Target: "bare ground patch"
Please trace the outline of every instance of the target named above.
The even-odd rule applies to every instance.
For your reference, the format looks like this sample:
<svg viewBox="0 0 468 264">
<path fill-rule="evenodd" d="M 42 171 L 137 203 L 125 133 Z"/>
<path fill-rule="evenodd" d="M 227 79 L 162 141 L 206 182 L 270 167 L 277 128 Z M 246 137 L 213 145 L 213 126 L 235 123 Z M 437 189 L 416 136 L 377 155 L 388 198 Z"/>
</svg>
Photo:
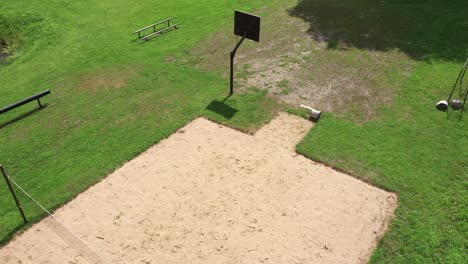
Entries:
<svg viewBox="0 0 468 264">
<path fill-rule="evenodd" d="M 237 86 L 241 86 L 244 91 L 248 88 L 253 86 L 262 89 L 267 89 L 270 95 L 293 105 L 306 104 L 320 109 L 338 114 L 350 114 L 357 120 L 367 120 L 373 117 L 380 106 L 390 104 L 401 80 L 412 66 L 410 58 L 398 50 L 380 51 L 364 50 L 348 47 L 342 43 L 328 43 L 321 40 L 320 36 L 313 36 L 308 32 L 310 25 L 299 18 L 290 16 L 288 10 L 295 3 L 291 2 L 279 8 L 263 8 L 259 13 L 262 17 L 262 33 L 260 43 L 244 42 L 236 57 L 236 76 Z M 237 39 L 232 35 L 231 25 L 215 33 L 192 50 L 193 57 L 191 62 L 203 69 L 209 71 L 215 71 L 227 77 L 229 69 L 229 53 Z"/>
<path fill-rule="evenodd" d="M 127 80 L 131 79 L 137 75 L 139 67 L 133 66 L 128 67 L 118 66 L 114 66 L 112 67 L 98 70 L 90 73 L 84 74 L 80 77 L 78 88 L 82 90 L 88 91 L 92 93 L 95 93 L 101 90 L 118 89 L 123 87 L 127 84 Z"/>
<path fill-rule="evenodd" d="M 0 64 L 1 66 L 10 55 L 10 52 L 9 52 L 7 43 L 2 39 L 0 39 Z"/>
</svg>

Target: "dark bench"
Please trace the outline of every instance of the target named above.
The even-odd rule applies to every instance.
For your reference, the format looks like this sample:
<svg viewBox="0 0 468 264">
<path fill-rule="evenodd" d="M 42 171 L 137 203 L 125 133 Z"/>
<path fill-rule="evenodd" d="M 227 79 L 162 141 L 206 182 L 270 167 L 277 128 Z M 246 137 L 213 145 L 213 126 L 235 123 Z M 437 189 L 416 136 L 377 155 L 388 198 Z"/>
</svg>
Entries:
<svg viewBox="0 0 468 264">
<path fill-rule="evenodd" d="M 175 19 L 172 17 L 159 22 L 153 24 L 135 31 L 134 30 L 133 34 L 138 34 L 138 38 L 141 40 L 145 40 L 146 41 L 151 38 L 156 36 L 161 35 L 165 32 L 172 29 L 177 29 L 180 24 L 180 23 L 175 24 L 171 25 L 170 23 L 172 19 Z M 143 32 L 152 27 L 153 31 L 153 32 L 147 35 L 142 35 Z M 167 22 L 167 26 L 161 29 L 156 30 L 158 29 L 155 27 Z"/>
<path fill-rule="evenodd" d="M 50 90 L 46 90 L 44 91 L 29 97 L 17 102 L 7 106 L 0 109 L 0 114 L 2 114 L 14 109 L 25 104 L 29 103 L 29 102 L 37 100 L 40 109 L 44 107 L 43 106 L 40 101 L 40 98 L 45 96 L 51 93 Z"/>
</svg>

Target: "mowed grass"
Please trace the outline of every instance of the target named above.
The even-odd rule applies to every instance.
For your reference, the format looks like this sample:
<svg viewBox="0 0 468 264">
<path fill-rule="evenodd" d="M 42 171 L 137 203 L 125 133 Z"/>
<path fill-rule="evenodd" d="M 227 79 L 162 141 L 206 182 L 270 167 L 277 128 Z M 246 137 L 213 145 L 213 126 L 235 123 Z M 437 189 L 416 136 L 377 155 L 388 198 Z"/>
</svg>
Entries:
<svg viewBox="0 0 468 264">
<path fill-rule="evenodd" d="M 10 29 L 18 30 L 15 36 L 5 35 L 22 44 L 16 57 L 0 70 L 0 105 L 4 106 L 45 89 L 51 89 L 52 94 L 41 100 L 49 105 L 41 111 L 34 111 L 38 104 L 32 103 L 0 116 L 0 162 L 14 179 L 50 211 L 56 208 L 104 177 L 110 172 L 196 117 L 202 115 L 250 132 L 270 119 L 279 106 L 275 101 L 260 93 L 236 95 L 228 99 L 224 108 L 222 104 L 212 111 L 205 109 L 213 100 L 222 101 L 229 92 L 228 80 L 189 66 L 180 66 L 170 61 L 169 56 L 179 57 L 190 56 L 189 49 L 221 24 L 232 23 L 233 8 L 251 10 L 262 4 L 243 1 L 208 1 L 140 1 L 136 3 L 125 1 L 74 1 L 70 2 L 2 1 L 0 13 L 21 25 L 9 25 Z M 5 185 L 0 188 L 0 241 L 5 242 L 17 229 L 22 228 L 22 222 Z M 182 23 L 181 28 L 145 43 L 139 43 L 131 32 L 137 29 L 169 17 L 176 17 L 176 22 Z M 45 213 L 18 191 L 19 197 L 29 219 L 33 222 Z M 230 107 L 238 111 L 231 119 L 223 117 L 223 112 Z M 31 24 L 29 17 L 36 17 L 35 22 Z"/>
<path fill-rule="evenodd" d="M 194 46 L 203 44 L 209 35 L 232 22 L 233 9 L 255 10 L 266 3 L 261 1 L 179 1 L 159 2 L 141 1 L 137 4 L 120 1 L 76 1 L 71 3 L 22 1 L 5 1 L 1 11 L 8 15 L 20 15 L 24 11 L 32 17 L 41 17 L 30 28 L 38 31 L 36 39 L 27 39 L 30 43 L 10 65 L 0 69 L 0 106 L 49 87 L 54 93 L 45 99 L 50 104 L 46 109 L 32 113 L 15 122 L 9 122 L 35 108 L 30 104 L 0 117 L 0 161 L 14 178 L 49 209 L 54 209 L 103 177 L 111 171 L 197 116 L 203 115 L 246 131 L 253 131 L 272 116 L 281 106 L 258 89 L 228 99 L 225 104 L 237 110 L 232 119 L 225 118 L 231 109 L 213 101 L 223 101 L 229 84 L 220 72 L 202 71 L 182 61 L 191 55 Z M 464 263 L 467 255 L 467 218 L 468 134 L 466 117 L 459 122 L 457 112 L 448 114 L 435 111 L 434 103 L 447 96 L 464 59 L 468 56 L 465 11 L 468 3 L 461 1 L 442 2 L 398 1 L 381 2 L 361 0 L 339 1 L 304 0 L 288 12 L 310 24 L 308 31 L 313 37 L 317 30 L 329 45 L 323 53 L 336 51 L 340 46 L 385 52 L 402 51 L 414 60 L 414 66 L 405 75 L 391 76 L 398 79 L 393 86 L 395 96 L 390 105 L 379 108 L 374 119 L 367 122 L 354 123 L 342 115 L 326 114 L 298 147 L 299 152 L 309 157 L 346 171 L 371 183 L 398 194 L 399 204 L 395 219 L 370 260 L 374 263 Z M 173 16 L 183 23 L 182 28 L 145 44 L 134 42 L 130 32 L 151 22 Z M 21 219 L 5 187 L 0 189 L 0 239 L 5 242 L 21 225 Z M 36 220 L 44 214 L 30 201 L 20 194 L 29 218 Z M 219 107 L 218 113 L 206 109 L 207 104 Z M 266 32 L 277 30 L 274 26 L 261 29 Z M 281 2 L 275 1 L 267 4 L 274 6 Z"/>
<path fill-rule="evenodd" d="M 421 63 L 415 70 L 392 106 L 383 109 L 379 120 L 358 125 L 343 118 L 338 118 L 325 114 L 322 119 L 298 146 L 298 152 L 313 159 L 345 171 L 375 185 L 398 194 L 398 207 L 389 231 L 385 234 L 372 258 L 372 263 L 466 263 L 467 232 L 467 202 L 468 152 L 468 126 L 465 120 L 458 122 L 458 116 L 453 113 L 448 119 L 446 113 L 437 112 L 433 104 L 445 96 L 444 89 L 452 84 L 453 75 L 457 75 L 460 65 L 453 63 Z"/>
<path fill-rule="evenodd" d="M 259 61 L 268 62 L 279 60 L 287 54 L 294 58 L 300 57 L 302 51 L 312 51 L 307 61 L 288 76 L 298 82 L 314 77 L 310 83 L 325 89 L 329 83 L 336 92 L 324 98 L 328 102 L 343 98 L 356 107 L 340 105 L 341 109 L 331 109 L 335 114 L 325 113 L 322 119 L 298 147 L 298 151 L 308 157 L 347 172 L 359 178 L 399 195 L 399 206 L 389 232 L 385 235 L 371 259 L 372 263 L 465 263 L 467 240 L 466 182 L 468 174 L 468 137 L 466 117 L 458 122 L 459 112 L 442 113 L 435 110 L 435 103 L 447 97 L 461 67 L 468 54 L 468 35 L 459 32 L 468 32 L 466 12 L 467 3 L 461 1 L 445 2 L 381 1 L 351 0 L 347 1 L 311 0 L 283 1 L 279 8 L 264 9 L 262 43 L 245 44 L 242 54 L 249 54 L 238 68 L 244 72 L 251 70 L 251 66 Z M 200 67 L 213 71 L 228 62 L 221 55 L 227 51 L 218 42 L 230 41 L 219 31 L 212 38 L 209 48 L 199 47 L 200 51 L 212 50 L 216 56 L 202 56 Z M 319 95 L 313 94 L 307 102 L 323 110 Z M 274 73 L 263 78 L 270 81 L 277 76 L 281 65 L 273 65 Z M 255 78 L 265 72 L 255 72 L 242 75 L 247 78 Z M 288 88 L 285 79 L 276 83 L 282 89 Z M 350 90 L 342 86 L 353 81 L 356 86 Z M 369 108 L 376 113 L 366 118 Z M 276 91 L 266 84 L 270 94 Z M 291 111 L 300 114 L 305 112 L 296 109 Z M 314 87 L 300 85 L 303 90 Z M 370 91 L 366 97 L 361 96 L 366 90 Z M 327 49 L 318 49 L 325 44 Z M 334 81 L 343 78 L 343 83 Z"/>
<path fill-rule="evenodd" d="M 302 18 L 310 24 L 309 32 L 314 38 L 321 37 L 327 41 L 330 50 L 339 49 L 340 45 L 363 50 L 389 52 L 396 49 L 413 58 L 415 65 L 407 74 L 395 77 L 400 85 L 395 88 L 396 94 L 391 105 L 380 108 L 375 119 L 361 124 L 352 123 L 346 116 L 325 114 L 313 130 L 298 146 L 298 151 L 311 158 L 348 172 L 366 181 L 398 194 L 399 202 L 395 218 L 371 259 L 371 263 L 466 263 L 467 257 L 468 211 L 467 207 L 468 195 L 468 116 L 466 110 L 463 119 L 459 120 L 459 112 L 442 113 L 435 110 L 435 103 L 442 99 L 446 99 L 468 54 L 468 21 L 466 17 L 467 1 L 379 1 L 354 0 L 346 1 L 302 0 L 292 9 L 291 14 Z"/>
</svg>

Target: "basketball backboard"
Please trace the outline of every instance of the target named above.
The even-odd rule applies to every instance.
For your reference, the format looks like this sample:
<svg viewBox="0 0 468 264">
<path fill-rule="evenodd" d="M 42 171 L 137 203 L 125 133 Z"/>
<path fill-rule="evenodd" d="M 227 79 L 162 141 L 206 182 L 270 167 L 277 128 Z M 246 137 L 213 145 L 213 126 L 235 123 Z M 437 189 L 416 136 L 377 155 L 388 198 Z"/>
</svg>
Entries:
<svg viewBox="0 0 468 264">
<path fill-rule="evenodd" d="M 235 10 L 234 23 L 234 34 L 242 37 L 245 35 L 246 38 L 254 41 L 259 42 L 260 36 L 260 17 L 247 13 L 241 11 Z"/>
</svg>

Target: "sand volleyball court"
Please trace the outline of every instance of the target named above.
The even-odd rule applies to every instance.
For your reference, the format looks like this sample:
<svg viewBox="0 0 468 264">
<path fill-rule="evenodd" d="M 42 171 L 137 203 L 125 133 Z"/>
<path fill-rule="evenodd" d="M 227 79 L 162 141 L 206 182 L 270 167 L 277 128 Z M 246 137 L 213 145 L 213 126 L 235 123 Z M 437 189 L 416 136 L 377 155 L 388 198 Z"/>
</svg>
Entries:
<svg viewBox="0 0 468 264">
<path fill-rule="evenodd" d="M 283 113 L 252 136 L 217 124 L 202 118 L 198 118 L 123 166 L 58 210 L 53 215 L 36 224 L 0 249 L 0 263 L 153 263 L 362 263 L 367 261 L 379 238 L 383 234 L 396 206 L 395 195 L 364 183 L 354 178 L 314 162 L 294 152 L 294 147 L 313 126 L 309 121 Z"/>
</svg>

